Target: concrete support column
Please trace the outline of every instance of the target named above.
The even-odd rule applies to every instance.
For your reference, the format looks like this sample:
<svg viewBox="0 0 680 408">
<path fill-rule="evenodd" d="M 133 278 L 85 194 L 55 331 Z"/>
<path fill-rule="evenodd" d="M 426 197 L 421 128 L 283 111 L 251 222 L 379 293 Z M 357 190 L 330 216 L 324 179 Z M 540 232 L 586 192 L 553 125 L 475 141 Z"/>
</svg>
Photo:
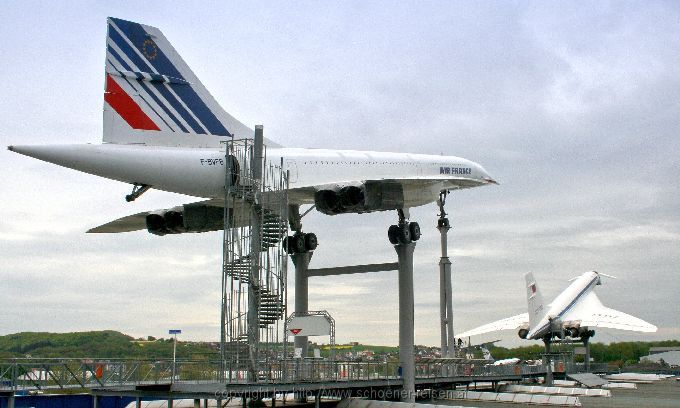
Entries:
<svg viewBox="0 0 680 408">
<path fill-rule="evenodd" d="M 548 341 L 544 341 L 545 345 L 545 349 L 546 355 L 545 353 L 544 363 L 546 366 L 546 372 L 544 386 L 553 386 L 553 376 L 551 364 L 552 364 L 551 343 L 548 339 Z"/>
<path fill-rule="evenodd" d="M 96 395 L 94 395 L 93 398 L 93 408 L 99 408 L 99 397 Z"/>
<path fill-rule="evenodd" d="M 307 273 L 313 252 L 291 254 L 291 258 L 295 267 L 295 313 L 304 313 L 308 312 L 308 277 Z M 302 356 L 303 358 L 307 356 L 308 341 L 308 336 L 294 336 L 294 348 L 302 348 Z"/>
<path fill-rule="evenodd" d="M 141 399 L 140 397 L 136 397 L 135 400 L 135 407 L 137 408 L 141 408 Z"/>
<path fill-rule="evenodd" d="M 437 229 L 440 233 L 441 256 L 439 264 L 440 274 L 440 309 L 441 351 L 442 357 L 446 357 L 451 358 L 455 357 L 455 341 L 453 327 L 452 285 L 451 262 L 448 256 L 448 247 L 447 234 L 451 228 L 444 207 L 446 193 L 442 192 L 437 203 L 440 209 Z"/>
<path fill-rule="evenodd" d="M 167 400 L 167 407 L 169 408 L 173 408 L 174 402 L 175 401 L 171 398 Z"/>
<path fill-rule="evenodd" d="M 452 265 L 447 256 L 445 266 L 446 301 L 447 311 L 447 341 L 448 345 L 447 350 L 447 357 L 451 358 L 455 357 L 455 341 L 453 327 L 453 317 L 452 294 L 452 276 L 451 265 Z"/>
<path fill-rule="evenodd" d="M 443 264 L 444 257 L 442 257 L 439 262 L 440 276 L 440 281 L 439 279 L 440 287 L 440 333 L 441 355 L 442 358 L 448 356 L 447 324 L 446 313 L 446 279 L 445 268 Z"/>
<path fill-rule="evenodd" d="M 7 408 L 15 408 L 15 396 L 12 392 L 12 394 L 8 396 Z"/>
<path fill-rule="evenodd" d="M 401 376 L 403 381 L 402 402 L 415 402 L 415 378 L 414 355 L 414 299 L 413 276 L 413 255 L 416 244 L 412 242 L 408 244 L 399 244 L 394 246 L 397 253 L 399 266 L 398 273 L 399 297 L 399 359 L 401 370 Z"/>
<path fill-rule="evenodd" d="M 194 399 L 194 408 L 200 408 L 200 399 Z"/>
<path fill-rule="evenodd" d="M 589 336 L 585 336 L 583 340 L 585 348 L 585 362 L 584 367 L 586 372 L 590 372 L 590 349 Z"/>
</svg>

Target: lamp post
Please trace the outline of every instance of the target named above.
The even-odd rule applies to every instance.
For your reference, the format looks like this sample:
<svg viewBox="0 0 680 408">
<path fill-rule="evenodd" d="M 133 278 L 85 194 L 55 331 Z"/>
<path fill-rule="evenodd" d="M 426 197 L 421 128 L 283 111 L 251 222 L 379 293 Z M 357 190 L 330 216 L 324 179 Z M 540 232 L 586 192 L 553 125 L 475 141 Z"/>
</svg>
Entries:
<svg viewBox="0 0 680 408">
<path fill-rule="evenodd" d="M 177 334 L 181 334 L 181 330 L 179 329 L 169 329 L 169 334 L 174 336 L 173 349 L 172 375 L 171 382 L 174 383 L 176 371 L 176 352 L 177 338 Z"/>
</svg>

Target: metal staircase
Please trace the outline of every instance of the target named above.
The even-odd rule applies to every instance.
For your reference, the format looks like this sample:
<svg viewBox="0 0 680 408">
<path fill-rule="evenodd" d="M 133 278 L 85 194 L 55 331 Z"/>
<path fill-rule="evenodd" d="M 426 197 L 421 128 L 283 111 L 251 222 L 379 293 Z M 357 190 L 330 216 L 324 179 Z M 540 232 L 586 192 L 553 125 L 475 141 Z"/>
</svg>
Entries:
<svg viewBox="0 0 680 408">
<path fill-rule="evenodd" d="M 226 143 L 225 203 L 223 252 L 221 353 L 224 364 L 223 377 L 225 381 L 247 378 L 252 383 L 263 379 L 258 366 L 276 360 L 283 327 L 283 319 L 286 314 L 286 257 L 282 247 L 282 240 L 287 234 L 287 193 L 288 181 L 280 163 L 272 164 L 266 161 L 266 151 L 263 146 L 260 155 L 257 143 L 258 131 L 256 127 L 256 139 L 232 140 Z M 229 181 L 238 181 L 233 186 Z"/>
</svg>

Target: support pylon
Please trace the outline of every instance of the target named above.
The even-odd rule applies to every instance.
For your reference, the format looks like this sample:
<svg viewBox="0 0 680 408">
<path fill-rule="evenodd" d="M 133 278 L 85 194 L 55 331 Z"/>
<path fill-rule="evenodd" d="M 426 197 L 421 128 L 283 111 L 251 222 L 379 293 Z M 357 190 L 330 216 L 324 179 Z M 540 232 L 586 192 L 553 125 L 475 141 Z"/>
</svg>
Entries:
<svg viewBox="0 0 680 408">
<path fill-rule="evenodd" d="M 308 276 L 307 272 L 312 258 L 313 252 L 309 251 L 307 252 L 290 254 L 291 258 L 295 267 L 295 313 L 299 313 L 301 315 L 308 312 Z M 296 336 L 294 339 L 294 347 L 302 350 L 302 358 L 307 357 L 308 345 L 308 336 Z"/>
<path fill-rule="evenodd" d="M 448 256 L 448 248 L 447 235 L 451 227 L 444 208 L 447 192 L 442 190 L 439 200 L 437 201 L 440 211 L 437 227 L 440 232 L 441 256 L 439 263 L 440 275 L 440 309 L 441 351 L 442 357 L 446 357 L 451 358 L 455 357 L 455 341 L 453 327 L 452 285 L 451 261 Z"/>
<path fill-rule="evenodd" d="M 394 246 L 398 256 L 399 316 L 399 359 L 403 384 L 401 401 L 415 403 L 415 374 L 414 351 L 414 299 L 413 276 L 413 255 L 416 243 L 412 242 L 407 244 L 398 244 Z"/>
</svg>

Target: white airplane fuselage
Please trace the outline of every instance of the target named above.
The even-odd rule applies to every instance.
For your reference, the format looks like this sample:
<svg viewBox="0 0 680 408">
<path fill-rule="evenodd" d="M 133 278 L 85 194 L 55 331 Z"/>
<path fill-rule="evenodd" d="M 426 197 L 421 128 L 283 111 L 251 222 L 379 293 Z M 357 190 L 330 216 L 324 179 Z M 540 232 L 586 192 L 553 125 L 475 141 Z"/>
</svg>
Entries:
<svg viewBox="0 0 680 408">
<path fill-rule="evenodd" d="M 91 174 L 127 183 L 147 184 L 156 189 L 205 198 L 220 198 L 224 196 L 225 176 L 225 154 L 222 148 L 193 148 L 106 144 L 96 145 L 9 146 L 10 150 L 42 160 Z M 284 169 L 290 171 L 290 188 L 384 179 L 415 179 L 422 180 L 416 191 L 404 193 L 408 200 L 404 207 L 414 207 L 432 202 L 440 190 L 459 188 L 462 181 L 470 186 L 495 183 L 479 164 L 458 157 L 400 153 L 296 148 L 267 148 L 267 158 L 270 163 L 276 164 L 283 163 Z M 309 197 L 298 204 L 314 203 Z"/>
<path fill-rule="evenodd" d="M 233 183 L 247 186 L 250 182 L 249 163 L 239 163 L 251 154 L 245 153 L 242 158 L 226 155 L 225 141 L 254 138 L 255 132 L 225 111 L 217 102 L 158 28 L 110 16 L 107 25 L 102 145 L 8 146 L 11 151 L 94 175 L 136 185 L 126 200 L 134 200 L 150 188 L 208 199 L 200 202 L 135 214 L 105 224 L 89 231 L 110 233 L 136 231 L 145 228 L 156 235 L 213 231 L 224 226 L 223 214 L 213 208 L 223 206 L 227 187 Z M 329 215 L 399 210 L 401 235 L 392 234 L 390 239 L 400 237 L 404 243 L 411 242 L 407 209 L 436 201 L 444 191 L 488 185 L 496 183 L 480 165 L 458 157 L 365 151 L 289 148 L 262 137 L 268 164 L 280 165 L 289 176 L 287 203 L 291 205 L 291 219 L 298 219 L 299 205 L 314 204 L 319 212 Z M 300 222 L 294 222 L 297 235 L 303 237 Z M 243 153 L 251 148 L 243 145 Z M 233 154 L 240 154 L 240 145 Z M 414 223 L 414 231 L 420 230 Z"/>
<path fill-rule="evenodd" d="M 534 327 L 532 327 L 527 335 L 527 339 L 542 339 L 553 330 L 559 330 L 563 323 L 561 318 L 587 294 L 596 286 L 600 284 L 600 276 L 595 272 L 591 271 L 583 274 L 573 280 L 569 286 L 558 295 L 548 307 L 547 311 L 543 317 Z"/>
<path fill-rule="evenodd" d="M 566 289 L 561 292 L 551 303 L 545 305 L 543 298 L 532 273 L 525 274 L 525 284 L 527 300 L 527 312 L 492 322 L 464 332 L 460 336 L 473 336 L 501 330 L 518 330 L 518 335 L 521 339 L 551 341 L 554 337 L 562 339 L 566 338 L 577 339 L 586 342 L 594 335 L 594 328 L 606 328 L 647 333 L 656 332 L 657 327 L 639 318 L 605 306 L 599 299 L 595 292 L 595 287 L 601 284 L 602 276 L 613 278 L 612 276 L 594 271 L 588 271 L 573 279 Z"/>
</svg>

